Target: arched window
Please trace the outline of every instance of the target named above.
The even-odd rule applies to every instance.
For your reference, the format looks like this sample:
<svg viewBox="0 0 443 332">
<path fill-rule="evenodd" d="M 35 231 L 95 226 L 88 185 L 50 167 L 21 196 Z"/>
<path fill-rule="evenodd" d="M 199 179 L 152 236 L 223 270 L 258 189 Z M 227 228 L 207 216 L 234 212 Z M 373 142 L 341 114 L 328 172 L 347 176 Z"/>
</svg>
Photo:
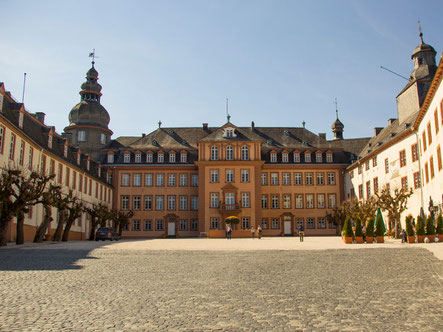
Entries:
<svg viewBox="0 0 443 332">
<path fill-rule="evenodd" d="M 227 146 L 226 149 L 226 160 L 234 160 L 233 153 L 233 147 L 231 146 Z"/>
<path fill-rule="evenodd" d="M 247 146 L 243 146 L 241 149 L 241 159 L 244 160 L 249 160 L 249 148 Z"/>
<path fill-rule="evenodd" d="M 211 160 L 219 160 L 218 146 L 217 148 L 217 146 L 213 146 L 211 149 Z"/>
</svg>

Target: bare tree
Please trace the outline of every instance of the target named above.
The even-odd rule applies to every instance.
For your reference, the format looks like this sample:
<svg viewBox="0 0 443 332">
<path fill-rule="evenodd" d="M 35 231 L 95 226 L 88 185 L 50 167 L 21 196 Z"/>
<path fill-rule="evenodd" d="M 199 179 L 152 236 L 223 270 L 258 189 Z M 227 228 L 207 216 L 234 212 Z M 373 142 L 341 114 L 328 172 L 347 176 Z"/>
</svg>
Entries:
<svg viewBox="0 0 443 332">
<path fill-rule="evenodd" d="M 52 208 L 57 200 L 61 199 L 61 187 L 58 185 L 50 184 L 49 189 L 43 193 L 40 202 L 42 204 L 44 211 L 44 216 L 42 221 L 38 227 L 33 241 L 38 243 L 43 241 L 44 237 L 51 222 L 53 220 L 52 215 Z"/>
<path fill-rule="evenodd" d="M 129 224 L 129 220 L 134 216 L 134 212 L 131 210 L 124 212 L 126 211 L 116 210 L 112 210 L 112 219 L 114 224 L 113 227 L 118 230 L 119 235 L 121 236 L 122 234 L 123 228 L 127 226 Z"/>
<path fill-rule="evenodd" d="M 84 206 L 82 202 L 78 201 L 77 197 L 73 195 L 72 194 L 68 203 L 67 208 L 68 214 L 65 228 L 63 234 L 62 241 L 68 241 L 69 237 L 69 234 L 71 227 L 75 220 L 81 216 L 84 210 Z"/>
<path fill-rule="evenodd" d="M 90 214 L 91 218 L 91 228 L 90 233 L 89 240 L 94 240 L 95 238 L 95 232 L 96 228 L 98 225 L 103 226 L 106 224 L 106 221 L 112 218 L 112 213 L 110 209 L 105 205 L 101 203 L 97 204 L 95 204 L 90 208 L 86 208 L 85 210 Z"/>
</svg>

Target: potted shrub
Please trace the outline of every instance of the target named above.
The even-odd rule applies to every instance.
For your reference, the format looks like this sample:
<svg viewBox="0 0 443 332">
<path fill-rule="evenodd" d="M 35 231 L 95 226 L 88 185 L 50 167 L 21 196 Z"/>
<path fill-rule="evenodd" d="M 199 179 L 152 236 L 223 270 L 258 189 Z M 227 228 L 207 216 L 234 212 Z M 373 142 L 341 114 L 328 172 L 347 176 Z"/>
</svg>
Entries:
<svg viewBox="0 0 443 332">
<path fill-rule="evenodd" d="M 440 214 L 437 219 L 437 228 L 436 232 L 439 238 L 439 242 L 442 242 L 443 240 L 443 216 Z"/>
<path fill-rule="evenodd" d="M 418 216 L 417 219 L 417 224 L 416 228 L 417 240 L 418 243 L 422 243 L 424 242 L 425 234 L 425 227 L 424 222 L 421 216 Z"/>
<path fill-rule="evenodd" d="M 363 243 L 363 234 L 361 222 L 359 218 L 357 218 L 355 224 L 355 237 L 356 243 Z"/>
<path fill-rule="evenodd" d="M 371 219 L 367 221 L 366 232 L 366 243 L 373 243 L 374 231 L 374 221 L 375 220 Z"/>
<path fill-rule="evenodd" d="M 426 226 L 426 234 L 428 238 L 430 243 L 434 242 L 436 230 L 435 229 L 433 218 L 430 216 L 428 216 Z"/>
<path fill-rule="evenodd" d="M 379 243 L 384 243 L 384 227 L 382 218 L 381 214 L 379 214 L 377 215 L 376 224 L 376 242 Z"/>
<path fill-rule="evenodd" d="M 415 243 L 415 233 L 412 224 L 412 216 L 407 216 L 406 219 L 406 228 L 407 242 L 410 243 Z"/>
<path fill-rule="evenodd" d="M 343 230 L 343 234 L 344 242 L 347 244 L 352 244 L 353 236 L 354 236 L 351 222 L 350 217 L 347 217 L 344 224 Z"/>
</svg>

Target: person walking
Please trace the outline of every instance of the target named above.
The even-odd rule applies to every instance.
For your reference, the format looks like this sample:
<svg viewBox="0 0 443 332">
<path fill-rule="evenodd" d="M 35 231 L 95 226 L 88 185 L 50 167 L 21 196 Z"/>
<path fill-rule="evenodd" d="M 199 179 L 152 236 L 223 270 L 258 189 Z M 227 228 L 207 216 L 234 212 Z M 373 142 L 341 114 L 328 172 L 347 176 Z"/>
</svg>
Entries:
<svg viewBox="0 0 443 332">
<path fill-rule="evenodd" d="M 258 225 L 257 229 L 258 235 L 258 239 L 261 239 L 262 233 L 262 229 L 260 225 Z"/>
<path fill-rule="evenodd" d="M 251 226 L 251 236 L 253 240 L 255 235 L 255 230 L 253 226 Z"/>
<path fill-rule="evenodd" d="M 299 238 L 300 236 L 300 242 L 304 242 L 304 228 L 302 224 L 300 224 L 298 228 Z"/>
<path fill-rule="evenodd" d="M 228 240 L 231 240 L 232 230 L 230 225 L 228 225 L 226 229 L 227 237 Z"/>
</svg>

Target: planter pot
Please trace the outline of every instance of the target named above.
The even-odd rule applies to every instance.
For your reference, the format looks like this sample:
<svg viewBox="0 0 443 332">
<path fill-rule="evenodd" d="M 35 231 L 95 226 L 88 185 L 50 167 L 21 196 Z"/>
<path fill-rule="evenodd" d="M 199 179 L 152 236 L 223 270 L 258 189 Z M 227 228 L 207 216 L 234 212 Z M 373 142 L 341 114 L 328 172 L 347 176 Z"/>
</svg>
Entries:
<svg viewBox="0 0 443 332">
<path fill-rule="evenodd" d="M 356 243 L 363 243 L 363 237 L 356 237 L 358 236 L 355 237 Z"/>
<path fill-rule="evenodd" d="M 439 242 L 443 242 L 443 234 L 439 234 L 438 236 L 439 238 Z"/>
<path fill-rule="evenodd" d="M 376 236 L 376 242 L 379 243 L 384 243 L 384 236 Z"/>
<path fill-rule="evenodd" d="M 417 242 L 420 243 L 424 243 L 424 241 L 425 235 L 417 235 Z"/>
<path fill-rule="evenodd" d="M 427 238 L 428 236 L 429 242 L 430 243 L 434 243 L 435 241 L 435 236 L 437 235 L 433 234 L 435 235 L 426 235 Z"/>
<path fill-rule="evenodd" d="M 50 234 L 46 234 L 45 237 L 45 241 L 50 241 L 51 239 L 51 235 Z"/>
<path fill-rule="evenodd" d="M 344 237 L 343 240 L 344 238 L 344 243 L 347 244 L 352 244 L 353 240 L 352 242 L 353 238 L 351 237 Z"/>
<path fill-rule="evenodd" d="M 407 236 L 407 242 L 410 243 L 415 243 L 415 236 Z"/>
<path fill-rule="evenodd" d="M 366 236 L 366 243 L 373 243 L 373 237 L 371 236 Z"/>
</svg>

